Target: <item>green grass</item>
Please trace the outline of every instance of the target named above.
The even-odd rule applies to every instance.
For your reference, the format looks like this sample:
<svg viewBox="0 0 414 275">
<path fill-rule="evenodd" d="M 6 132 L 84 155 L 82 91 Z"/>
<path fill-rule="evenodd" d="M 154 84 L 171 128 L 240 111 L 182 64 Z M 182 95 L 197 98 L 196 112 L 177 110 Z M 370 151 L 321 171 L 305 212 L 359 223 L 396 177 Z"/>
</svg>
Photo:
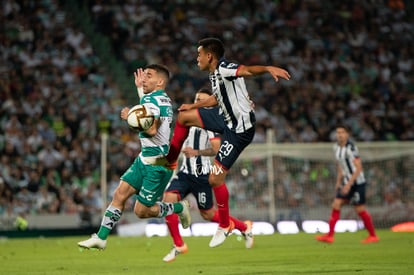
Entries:
<svg viewBox="0 0 414 275">
<path fill-rule="evenodd" d="M 383 230 L 377 232 L 382 241 L 376 244 L 364 245 L 358 242 L 366 236 L 366 231 L 336 234 L 335 244 L 323 244 L 314 240 L 314 235 L 302 233 L 294 235 L 286 235 L 256 236 L 254 248 L 250 250 L 244 249 L 244 243 L 234 235 L 230 236 L 222 246 L 215 248 L 208 248 L 209 237 L 198 237 L 184 238 L 189 247 L 189 253 L 178 256 L 173 263 L 163 263 L 162 259 L 171 247 L 171 239 L 166 237 L 156 237 L 152 238 L 140 237 L 133 238 L 110 236 L 107 249 L 103 251 L 89 250 L 80 251 L 76 245 L 77 241 L 84 239 L 77 237 L 16 239 L 0 239 L 0 274 L 115 274 L 119 275 L 124 274 L 214 274 L 218 275 L 229 274 L 376 274 L 414 274 L 414 233 L 396 233 Z"/>
</svg>

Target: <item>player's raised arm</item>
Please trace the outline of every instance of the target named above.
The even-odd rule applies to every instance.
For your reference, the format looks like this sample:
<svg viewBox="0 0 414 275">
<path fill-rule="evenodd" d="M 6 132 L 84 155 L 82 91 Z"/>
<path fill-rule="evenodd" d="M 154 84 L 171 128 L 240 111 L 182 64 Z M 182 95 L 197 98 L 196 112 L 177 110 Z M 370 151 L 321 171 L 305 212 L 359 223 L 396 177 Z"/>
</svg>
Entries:
<svg viewBox="0 0 414 275">
<path fill-rule="evenodd" d="M 143 87 L 143 80 L 145 76 L 144 72 L 142 68 L 138 68 L 136 72 L 134 72 L 135 84 L 137 88 L 137 93 L 139 98 L 142 98 L 144 94 Z"/>
<path fill-rule="evenodd" d="M 267 72 L 270 73 L 275 80 L 278 81 L 280 77 L 284 79 L 289 80 L 291 76 L 290 75 L 286 70 L 279 67 L 273 66 L 268 66 L 256 65 L 252 66 L 240 65 L 239 70 L 238 68 L 237 76 L 243 77 L 244 76 L 253 76 L 263 74 Z"/>
</svg>

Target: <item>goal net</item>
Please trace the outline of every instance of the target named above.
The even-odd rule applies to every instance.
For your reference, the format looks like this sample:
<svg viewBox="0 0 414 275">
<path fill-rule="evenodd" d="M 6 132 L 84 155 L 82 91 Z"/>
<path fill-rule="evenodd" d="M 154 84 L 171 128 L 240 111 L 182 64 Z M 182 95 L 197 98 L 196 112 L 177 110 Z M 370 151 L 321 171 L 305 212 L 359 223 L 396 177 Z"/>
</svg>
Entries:
<svg viewBox="0 0 414 275">
<path fill-rule="evenodd" d="M 332 143 L 283 144 L 271 143 L 264 144 L 253 144 L 247 147 L 229 173 L 227 180 L 230 196 L 231 213 L 240 218 L 269 221 L 274 224 L 280 221 L 295 221 L 300 225 L 303 220 L 317 220 L 328 221 L 331 210 L 330 206 L 335 195 L 336 169 Z M 366 191 L 366 205 L 377 227 L 387 227 L 399 222 L 414 220 L 414 142 L 372 142 L 368 143 L 358 142 L 357 145 L 361 156 L 364 172 L 368 183 Z M 341 219 L 359 219 L 352 207 L 346 205 L 341 213 Z"/>
</svg>

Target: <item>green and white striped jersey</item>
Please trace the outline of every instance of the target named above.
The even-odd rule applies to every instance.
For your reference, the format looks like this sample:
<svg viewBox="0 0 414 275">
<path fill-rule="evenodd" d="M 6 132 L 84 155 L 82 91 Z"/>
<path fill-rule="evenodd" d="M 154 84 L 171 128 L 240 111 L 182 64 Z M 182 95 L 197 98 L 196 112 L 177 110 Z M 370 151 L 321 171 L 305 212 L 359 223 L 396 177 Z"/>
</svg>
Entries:
<svg viewBox="0 0 414 275">
<path fill-rule="evenodd" d="M 149 107 L 156 119 L 160 119 L 161 124 L 156 135 L 154 136 L 149 136 L 144 132 L 140 132 L 139 135 L 141 142 L 141 155 L 144 157 L 155 157 L 168 155 L 167 154 L 169 150 L 172 126 L 173 117 L 173 113 L 171 100 L 164 90 L 157 90 L 145 95 L 140 99 L 140 104 L 143 104 Z"/>
</svg>

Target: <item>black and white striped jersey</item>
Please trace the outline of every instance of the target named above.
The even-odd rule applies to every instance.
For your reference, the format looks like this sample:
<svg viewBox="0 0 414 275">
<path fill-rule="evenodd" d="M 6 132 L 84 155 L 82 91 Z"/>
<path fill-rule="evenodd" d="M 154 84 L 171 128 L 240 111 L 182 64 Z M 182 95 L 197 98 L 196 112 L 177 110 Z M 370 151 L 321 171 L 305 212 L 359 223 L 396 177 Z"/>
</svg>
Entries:
<svg viewBox="0 0 414 275">
<path fill-rule="evenodd" d="M 218 134 L 212 132 L 201 128 L 195 127 L 190 127 L 189 134 L 184 143 L 182 148 L 189 147 L 198 150 L 204 150 L 211 147 L 210 139 L 218 138 Z M 196 156 L 188 158 L 183 155 L 183 161 L 180 170 L 185 173 L 197 176 L 205 175 L 209 175 L 211 166 L 210 156 Z"/>
<path fill-rule="evenodd" d="M 343 175 L 343 184 L 346 184 L 348 180 L 349 180 L 356 169 L 354 162 L 355 158 L 360 158 L 358 149 L 352 142 L 348 141 L 345 146 L 341 147 L 338 143 L 334 144 L 334 148 L 335 157 L 342 171 Z M 365 183 L 365 176 L 362 170 L 356 180 L 356 184 L 360 184 Z"/>
<path fill-rule="evenodd" d="M 238 77 L 237 75 L 240 65 L 235 63 L 231 63 L 224 59 L 221 59 L 217 68 L 214 73 L 210 73 L 210 80 L 213 93 L 217 99 L 221 114 L 223 114 L 226 124 L 229 128 L 238 133 L 242 133 L 254 126 L 255 120 L 253 104 L 248 94 L 245 82 L 243 77 Z"/>
</svg>

